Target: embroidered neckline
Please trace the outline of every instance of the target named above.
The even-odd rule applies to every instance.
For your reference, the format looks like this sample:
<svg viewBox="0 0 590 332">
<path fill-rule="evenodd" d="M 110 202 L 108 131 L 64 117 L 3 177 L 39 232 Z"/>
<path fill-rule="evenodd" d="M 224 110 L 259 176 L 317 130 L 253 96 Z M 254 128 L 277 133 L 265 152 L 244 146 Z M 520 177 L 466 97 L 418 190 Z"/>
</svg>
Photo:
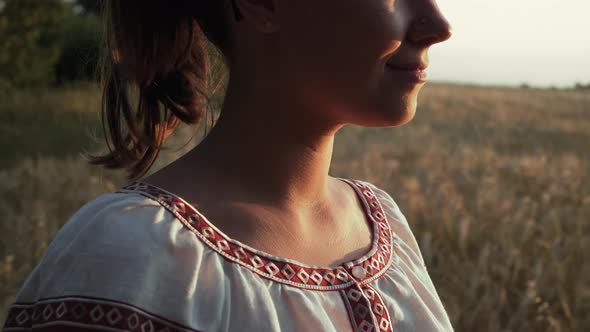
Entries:
<svg viewBox="0 0 590 332">
<path fill-rule="evenodd" d="M 370 186 L 360 180 L 335 177 L 351 185 L 364 207 L 363 214 L 370 225 L 372 242 L 371 249 L 361 257 L 342 263 L 336 267 L 330 267 L 307 264 L 294 260 L 275 256 L 251 247 L 226 235 L 189 203 L 179 196 L 162 188 L 137 180 L 119 189 L 116 193 L 137 193 L 156 201 L 176 216 L 179 221 L 209 247 L 231 261 L 239 264 L 264 277 L 275 281 L 303 288 L 322 290 L 331 290 L 345 288 L 356 282 L 360 284 L 369 283 L 382 276 L 391 265 L 395 254 L 392 244 L 394 235 L 385 214 L 381 203 Z"/>
</svg>

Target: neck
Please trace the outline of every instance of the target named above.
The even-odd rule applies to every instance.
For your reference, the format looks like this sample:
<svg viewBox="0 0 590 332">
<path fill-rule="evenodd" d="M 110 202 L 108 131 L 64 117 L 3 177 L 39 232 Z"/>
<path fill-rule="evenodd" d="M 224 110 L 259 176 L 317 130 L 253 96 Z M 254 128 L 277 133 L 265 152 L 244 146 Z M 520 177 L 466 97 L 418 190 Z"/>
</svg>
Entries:
<svg viewBox="0 0 590 332">
<path fill-rule="evenodd" d="M 311 109 L 305 105 L 294 102 L 284 103 L 285 100 L 293 101 L 298 99 L 274 92 L 272 87 L 257 87 L 258 91 L 269 91 L 268 94 L 255 94 L 242 87 L 236 89 L 230 80 L 221 114 L 210 134 L 194 149 L 183 157 L 188 163 L 209 170 L 206 174 L 216 174 L 222 182 L 238 188 L 255 191 L 256 195 L 264 202 L 280 208 L 293 211 L 311 208 L 319 202 L 325 202 L 329 196 L 328 187 L 330 167 L 335 134 L 341 125 L 331 124 L 316 115 L 322 113 Z"/>
</svg>

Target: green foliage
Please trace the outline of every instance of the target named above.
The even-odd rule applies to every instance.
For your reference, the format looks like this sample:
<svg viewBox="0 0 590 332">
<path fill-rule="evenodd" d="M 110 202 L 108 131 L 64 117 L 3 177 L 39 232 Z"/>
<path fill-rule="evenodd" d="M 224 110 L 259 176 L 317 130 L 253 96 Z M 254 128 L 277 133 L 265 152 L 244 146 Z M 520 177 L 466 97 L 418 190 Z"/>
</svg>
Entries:
<svg viewBox="0 0 590 332">
<path fill-rule="evenodd" d="M 104 0 L 77 0 L 76 3 L 81 9 L 81 14 L 84 15 L 91 15 L 100 16 Z"/>
<path fill-rule="evenodd" d="M 61 52 L 59 45 L 56 41 L 60 24 L 68 14 L 70 6 L 59 0 L 46 0 L 42 1 L 32 0 L 4 0 L 2 9 L 0 13 L 0 55 L 0 76 L 3 81 L 7 81 L 16 86 L 43 84 L 52 80 L 54 75 L 54 65 L 60 56 Z"/>
<path fill-rule="evenodd" d="M 55 79 L 58 85 L 68 81 L 89 80 L 95 79 L 95 71 L 97 67 L 100 50 L 101 40 L 101 22 L 98 16 L 77 16 L 73 15 L 64 23 L 60 33 L 60 41 L 59 46 L 61 50 L 61 55 L 57 60 L 55 66 Z"/>
<path fill-rule="evenodd" d="M 56 83 L 60 84 L 69 81 L 93 79 L 98 58 L 101 36 L 101 22 L 98 14 L 100 10 L 97 1 L 86 1 L 76 4 L 70 1 L 56 0 L 5 0 L 0 2 L 0 67 L 0 85 L 11 85 L 17 87 L 46 85 Z"/>
</svg>

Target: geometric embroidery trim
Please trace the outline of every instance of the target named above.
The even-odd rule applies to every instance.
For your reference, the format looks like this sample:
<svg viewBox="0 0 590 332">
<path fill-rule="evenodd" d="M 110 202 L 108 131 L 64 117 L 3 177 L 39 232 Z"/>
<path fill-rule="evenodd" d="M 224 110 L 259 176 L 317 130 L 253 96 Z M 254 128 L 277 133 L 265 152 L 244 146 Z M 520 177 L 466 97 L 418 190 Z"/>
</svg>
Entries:
<svg viewBox="0 0 590 332">
<path fill-rule="evenodd" d="M 388 310 L 379 292 L 367 284 L 363 285 L 356 283 L 347 288 L 340 290 L 340 293 L 345 305 L 352 328 L 354 332 L 392 332 L 393 328 Z"/>
<path fill-rule="evenodd" d="M 132 305 L 117 301 L 85 296 L 68 296 L 61 297 L 41 299 L 33 303 L 13 303 L 10 308 L 2 331 L 29 331 L 33 328 L 41 328 L 45 331 L 63 331 L 64 329 L 82 331 L 110 331 L 173 332 L 199 332 L 198 330 L 192 329 L 151 313 Z"/>
<path fill-rule="evenodd" d="M 370 300 L 371 310 L 374 314 L 377 321 L 378 331 L 393 331 L 393 328 L 390 317 L 387 307 L 382 298 L 379 292 L 370 285 L 368 283 L 362 287 L 364 292 Z"/>
<path fill-rule="evenodd" d="M 369 222 L 372 233 L 372 242 L 371 250 L 364 256 L 358 259 L 344 263 L 337 267 L 333 268 L 308 265 L 288 259 L 280 258 L 250 247 L 236 240 L 230 238 L 214 226 L 210 221 L 191 205 L 179 196 L 153 185 L 136 180 L 116 191 L 116 193 L 137 193 L 156 201 L 176 216 L 179 221 L 209 247 L 227 259 L 249 269 L 262 277 L 301 288 L 320 290 L 331 290 L 345 288 L 356 282 L 363 283 L 369 283 L 383 275 L 393 262 L 394 250 L 392 243 L 394 235 L 380 201 L 372 188 L 359 180 L 339 178 L 352 186 L 363 203 L 365 219 Z M 353 270 L 364 270 L 363 275 L 353 274 Z"/>
</svg>

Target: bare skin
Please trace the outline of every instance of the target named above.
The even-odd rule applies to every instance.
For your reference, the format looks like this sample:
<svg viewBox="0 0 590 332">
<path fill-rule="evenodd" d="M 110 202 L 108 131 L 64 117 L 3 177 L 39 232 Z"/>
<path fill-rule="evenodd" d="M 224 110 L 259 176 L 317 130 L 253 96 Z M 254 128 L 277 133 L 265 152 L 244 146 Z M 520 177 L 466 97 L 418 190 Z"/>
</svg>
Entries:
<svg viewBox="0 0 590 332">
<path fill-rule="evenodd" d="M 371 236 L 361 202 L 349 185 L 329 175 L 335 133 L 347 124 L 374 127 L 400 126 L 410 121 L 415 114 L 418 92 L 425 83 L 409 81 L 403 73 L 386 69 L 386 62 L 402 65 L 411 62 L 427 62 L 428 47 L 451 37 L 450 27 L 433 0 L 235 0 L 245 19 L 236 23 L 229 6 L 226 11 L 232 34 L 231 74 L 221 115 L 213 130 L 199 145 L 179 159 L 143 180 L 183 197 L 229 237 L 272 255 L 293 259 L 306 264 L 334 267 L 363 255 L 370 249 Z M 421 17 L 427 17 L 427 24 L 417 24 Z M 271 26 L 265 27 L 266 20 L 270 20 Z"/>
</svg>

